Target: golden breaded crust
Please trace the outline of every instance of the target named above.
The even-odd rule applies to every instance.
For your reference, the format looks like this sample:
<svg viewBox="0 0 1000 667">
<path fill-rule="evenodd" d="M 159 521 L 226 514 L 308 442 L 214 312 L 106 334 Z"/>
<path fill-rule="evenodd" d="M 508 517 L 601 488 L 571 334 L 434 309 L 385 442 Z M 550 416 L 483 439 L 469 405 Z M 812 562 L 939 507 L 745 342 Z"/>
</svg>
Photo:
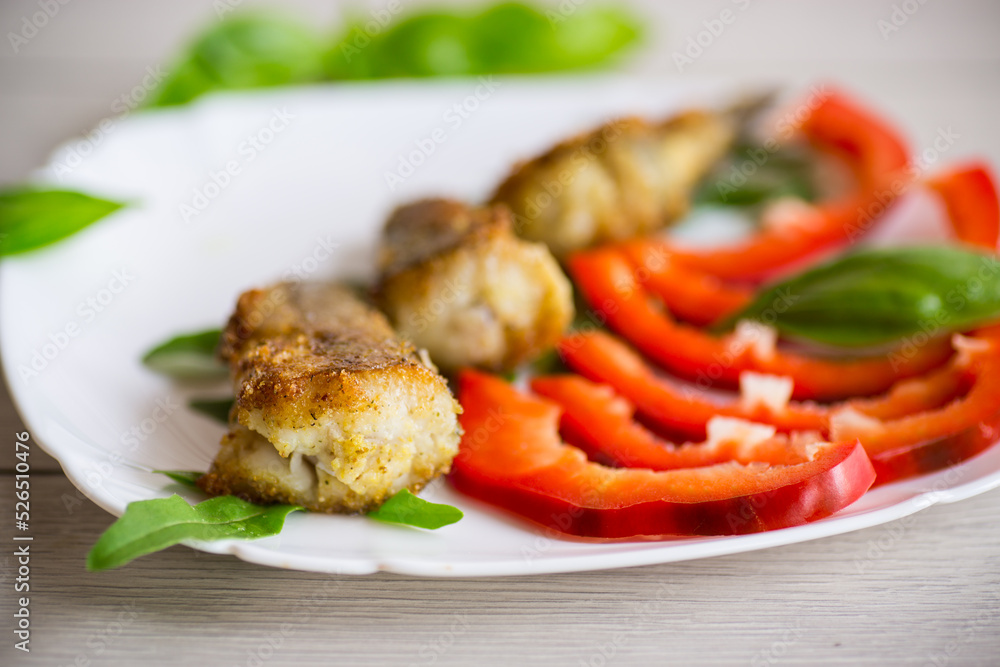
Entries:
<svg viewBox="0 0 1000 667">
<path fill-rule="evenodd" d="M 252 290 L 242 295 L 222 339 L 221 354 L 231 366 L 236 396 L 233 428 L 209 474 L 203 478 L 203 488 L 212 492 L 231 492 L 272 502 L 294 502 L 325 511 L 355 511 L 377 505 L 402 488 L 416 489 L 448 468 L 456 452 L 460 433 L 456 415 L 460 411 L 443 378 L 416 353 L 411 345 L 397 338 L 384 316 L 365 304 L 344 286 L 313 283 L 283 284 L 262 290 Z M 282 476 L 310 468 L 315 482 L 308 493 Z M 255 466 L 273 452 L 269 465 L 279 472 L 266 474 Z M 288 494 L 297 488 L 301 491 L 292 500 Z"/>
<path fill-rule="evenodd" d="M 300 505 L 312 511 L 328 513 L 362 513 L 374 510 L 394 493 L 405 487 L 415 494 L 430 480 L 448 472 L 454 453 L 443 452 L 421 458 L 415 462 L 408 475 L 401 477 L 381 495 L 359 493 L 317 465 L 316 457 L 295 454 L 286 458 L 279 455 L 271 444 L 261 435 L 237 424 L 222 440 L 221 447 L 209 472 L 197 479 L 199 487 L 211 496 L 235 495 L 252 502 L 264 504 L 282 503 Z"/>
<path fill-rule="evenodd" d="M 514 214 L 516 231 L 521 237 L 546 243 L 556 256 L 562 258 L 572 251 L 604 242 L 626 239 L 658 229 L 679 218 L 686 212 L 692 189 L 714 162 L 721 158 L 735 137 L 738 124 L 732 115 L 691 110 L 662 122 L 653 123 L 633 117 L 616 120 L 561 142 L 538 157 L 518 164 L 493 195 L 491 202 L 506 204 Z"/>
<path fill-rule="evenodd" d="M 496 371 L 508 370 L 533 358 L 554 345 L 573 317 L 572 291 L 568 281 L 545 246 L 520 239 L 513 234 L 511 216 L 505 207 L 474 208 L 449 200 L 426 200 L 401 208 L 387 222 L 381 246 L 382 279 L 379 288 L 379 300 L 402 336 L 428 351 L 434 363 L 449 372 L 468 365 Z"/>
</svg>

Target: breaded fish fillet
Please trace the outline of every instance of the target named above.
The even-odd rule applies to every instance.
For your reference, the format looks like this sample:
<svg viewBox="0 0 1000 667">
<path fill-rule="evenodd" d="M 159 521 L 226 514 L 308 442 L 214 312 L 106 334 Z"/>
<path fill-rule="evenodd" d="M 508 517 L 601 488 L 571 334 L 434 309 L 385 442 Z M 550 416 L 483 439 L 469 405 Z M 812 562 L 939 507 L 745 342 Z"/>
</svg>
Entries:
<svg viewBox="0 0 1000 667">
<path fill-rule="evenodd" d="M 380 304 L 403 337 L 428 350 L 432 360 L 448 372 L 464 366 L 476 366 L 495 371 L 508 370 L 552 347 L 573 318 L 573 304 L 570 284 L 546 246 L 516 238 L 508 209 L 503 207 L 473 208 L 459 202 L 432 198 L 397 209 L 384 226 L 380 252 Z"/>
<path fill-rule="evenodd" d="M 657 123 L 631 117 L 614 121 L 560 143 L 542 155 L 518 165 L 493 195 L 492 202 L 505 204 L 513 211 L 519 236 L 546 243 L 557 257 L 562 258 L 571 251 L 604 242 L 629 238 L 658 229 L 679 218 L 686 212 L 693 188 L 715 162 L 723 156 L 736 136 L 739 125 L 738 114 L 691 111 Z"/>
<path fill-rule="evenodd" d="M 236 395 L 231 428 L 210 471 L 198 483 L 211 495 L 237 494 L 259 502 L 290 502 L 323 512 L 353 512 L 373 509 L 403 487 L 415 491 L 433 478 L 447 471 L 457 451 L 461 432 L 456 418 L 460 410 L 444 379 L 406 343 L 397 338 L 385 317 L 359 300 L 349 289 L 337 285 L 314 283 L 283 283 L 267 289 L 244 292 L 223 335 L 221 355 L 231 365 Z"/>
</svg>

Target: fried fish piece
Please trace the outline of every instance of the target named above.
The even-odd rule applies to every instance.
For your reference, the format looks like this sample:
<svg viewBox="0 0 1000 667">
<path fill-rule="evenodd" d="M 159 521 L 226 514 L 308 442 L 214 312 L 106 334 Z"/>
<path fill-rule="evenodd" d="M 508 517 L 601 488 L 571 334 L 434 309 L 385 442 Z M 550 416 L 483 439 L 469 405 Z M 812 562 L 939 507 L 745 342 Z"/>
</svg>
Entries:
<svg viewBox="0 0 1000 667">
<path fill-rule="evenodd" d="M 284 283 L 243 293 L 224 333 L 220 354 L 231 366 L 236 396 L 231 428 L 209 472 L 198 480 L 199 486 L 211 495 L 235 494 L 263 503 L 286 502 L 325 512 L 356 512 L 372 510 L 404 487 L 415 492 L 431 479 L 448 471 L 462 433 L 456 418 L 461 409 L 444 380 L 426 358 L 396 336 L 385 317 L 358 299 L 348 288 L 328 283 Z"/>
<path fill-rule="evenodd" d="M 631 117 L 613 121 L 560 143 L 542 155 L 518 165 L 494 193 L 491 202 L 504 204 L 512 210 L 520 237 L 545 243 L 559 259 L 576 250 L 604 242 L 626 239 L 659 229 L 682 216 L 687 211 L 694 186 L 729 149 L 741 126 L 739 113 L 689 111 L 659 123 Z"/>
<path fill-rule="evenodd" d="M 476 208 L 448 199 L 427 199 L 397 209 L 388 220 L 381 239 L 379 301 L 401 335 L 428 351 L 433 362 L 450 372 L 464 366 L 476 366 L 495 371 L 506 371 L 552 347 L 574 317 L 571 285 L 546 246 L 520 239 L 513 233 L 510 212 L 502 206 Z"/>
</svg>

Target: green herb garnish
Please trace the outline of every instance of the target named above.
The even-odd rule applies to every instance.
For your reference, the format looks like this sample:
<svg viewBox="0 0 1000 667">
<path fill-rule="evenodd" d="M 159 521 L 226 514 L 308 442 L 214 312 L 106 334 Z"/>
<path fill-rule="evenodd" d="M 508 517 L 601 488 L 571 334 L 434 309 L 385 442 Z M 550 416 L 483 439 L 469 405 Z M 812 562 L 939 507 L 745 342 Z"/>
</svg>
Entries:
<svg viewBox="0 0 1000 667">
<path fill-rule="evenodd" d="M 744 310 L 726 320 L 717 329 L 729 328 L 739 319 L 755 319 L 775 327 L 784 334 L 834 346 L 853 347 L 877 345 L 900 341 L 919 332 L 935 335 L 965 330 L 1000 318 L 1000 262 L 996 256 L 975 252 L 954 246 L 939 246 L 866 249 L 851 253 L 768 287 Z"/>
<path fill-rule="evenodd" d="M 121 208 L 124 204 L 68 190 L 21 187 L 0 191 L 0 256 L 13 255 L 26 252 L 49 245 L 72 235 Z"/>
<path fill-rule="evenodd" d="M 303 509 L 293 505 L 260 506 L 233 496 L 222 496 L 206 500 L 193 506 L 177 495 L 169 497 L 129 503 L 124 514 L 103 533 L 88 554 L 86 562 L 87 571 L 99 571 L 119 567 L 141 556 L 161 550 L 187 540 L 254 539 L 276 535 L 280 532 L 289 513 Z"/>
<path fill-rule="evenodd" d="M 177 471 L 155 470 L 153 472 L 165 475 L 175 482 L 192 489 L 198 489 L 197 481 L 204 473 L 193 471 Z"/>
<path fill-rule="evenodd" d="M 319 36 L 307 26 L 281 16 L 249 14 L 229 18 L 210 29 L 195 40 L 177 64 L 169 68 L 169 74 L 152 100 L 152 106 L 165 106 L 183 104 L 209 91 L 247 89 L 309 82 L 320 79 L 322 46 Z"/>
<path fill-rule="evenodd" d="M 813 174 L 813 157 L 807 149 L 790 146 L 740 144 L 734 147 L 727 159 L 721 161 L 701 183 L 694 195 L 695 204 L 738 207 L 754 207 L 782 197 L 792 197 L 812 202 L 817 198 L 817 189 Z"/>
<path fill-rule="evenodd" d="M 150 103 L 154 106 L 180 105 L 211 91 L 247 89 L 322 81 L 552 72 L 593 67 L 603 64 L 639 38 L 640 22 L 624 10 L 607 7 L 553 7 L 544 11 L 524 3 L 502 2 L 478 11 L 455 9 L 432 9 L 398 14 L 386 9 L 376 14 L 364 14 L 349 22 L 332 43 L 326 43 L 317 30 L 291 18 L 251 14 L 232 16 L 200 35 L 172 68 Z"/>
<path fill-rule="evenodd" d="M 189 400 L 189 407 L 223 424 L 228 424 L 229 415 L 235 401 L 231 398 L 224 398 L 222 399 L 193 399 Z"/>
<path fill-rule="evenodd" d="M 407 490 L 403 488 L 376 510 L 370 512 L 367 516 L 384 522 L 402 524 L 433 530 L 458 522 L 464 515 L 459 509 L 449 505 L 433 503 L 418 497 Z"/>
<path fill-rule="evenodd" d="M 142 361 L 148 368 L 173 378 L 183 380 L 210 380 L 227 376 L 227 367 L 215 356 L 222 332 L 218 328 L 204 331 L 177 336 L 157 346 L 144 355 Z"/>
</svg>

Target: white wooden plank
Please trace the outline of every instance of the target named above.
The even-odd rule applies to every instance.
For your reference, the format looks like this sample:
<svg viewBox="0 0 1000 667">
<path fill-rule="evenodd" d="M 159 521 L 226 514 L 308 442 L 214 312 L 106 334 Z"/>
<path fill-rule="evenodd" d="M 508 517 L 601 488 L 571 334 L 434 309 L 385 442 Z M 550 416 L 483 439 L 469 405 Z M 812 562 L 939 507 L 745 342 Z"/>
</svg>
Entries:
<svg viewBox="0 0 1000 667">
<path fill-rule="evenodd" d="M 87 574 L 82 570 L 86 550 L 113 518 L 88 502 L 66 508 L 62 494 L 73 497 L 73 488 L 59 475 L 32 478 L 31 664 L 71 664 L 80 656 L 101 665 L 167 664 L 247 664 L 249 653 L 271 654 L 271 664 L 636 664 L 716 665 L 729 664 L 932 664 L 935 656 L 949 657 L 948 665 L 992 665 L 1000 651 L 1000 554 L 997 528 L 1000 491 L 957 504 L 930 508 L 912 519 L 841 536 L 759 552 L 684 563 L 601 572 L 493 579 L 431 580 L 384 574 L 353 578 L 269 569 L 180 547 L 145 557 L 117 571 Z M 11 516 L 13 487 L 10 476 L 0 476 L 0 516 Z M 0 577 L 14 578 L 14 558 L 0 555 Z M 1 615 L 9 619 L 14 600 L 6 584 Z M 0 662 L 13 655 L 7 638 L 0 648 Z"/>
</svg>

